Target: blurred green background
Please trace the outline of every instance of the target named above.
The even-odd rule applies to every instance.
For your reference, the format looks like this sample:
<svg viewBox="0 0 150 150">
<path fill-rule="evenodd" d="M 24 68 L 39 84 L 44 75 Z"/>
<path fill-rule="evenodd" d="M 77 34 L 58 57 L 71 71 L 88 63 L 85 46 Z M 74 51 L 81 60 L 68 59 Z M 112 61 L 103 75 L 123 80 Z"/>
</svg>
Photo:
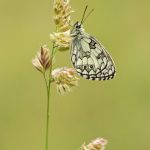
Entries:
<svg viewBox="0 0 150 150">
<path fill-rule="evenodd" d="M 106 150 L 150 150 L 150 65 L 150 7 L 150 0 L 141 0 L 115 0 L 111 1 L 101 0 L 71 0 L 71 5 L 76 12 L 71 16 L 74 22 L 81 19 L 85 5 L 88 4 L 90 9 L 95 8 L 94 13 L 89 17 L 84 26 L 87 32 L 94 36 L 101 41 L 109 51 L 114 59 L 117 67 L 117 75 L 114 80 L 102 82 L 95 82 L 86 80 L 81 77 L 79 86 L 70 93 L 64 96 L 59 96 L 56 91 L 56 87 L 52 86 L 51 113 L 50 138 L 49 142 L 51 150 L 77 150 L 82 144 L 98 137 L 104 137 L 109 140 Z M 52 1 L 28 0 L 29 1 L 12 0 L 0 0 L 0 39 L 1 43 L 0 48 L 1 52 L 0 57 L 0 133 L 0 150 L 44 150 L 46 101 L 46 97 L 45 86 L 41 74 L 34 69 L 31 63 L 32 59 L 35 55 L 40 46 L 44 44 L 51 45 L 49 38 L 49 34 L 53 32 L 55 28 L 52 19 L 53 15 L 52 6 Z M 57 66 L 71 66 L 69 50 L 68 52 L 57 53 Z"/>
</svg>

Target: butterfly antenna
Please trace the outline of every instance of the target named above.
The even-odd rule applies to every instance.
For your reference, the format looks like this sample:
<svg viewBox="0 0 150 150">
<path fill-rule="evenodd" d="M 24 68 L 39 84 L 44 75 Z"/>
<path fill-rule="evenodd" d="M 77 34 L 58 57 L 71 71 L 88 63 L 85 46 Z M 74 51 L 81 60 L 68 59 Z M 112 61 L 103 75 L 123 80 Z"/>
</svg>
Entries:
<svg viewBox="0 0 150 150">
<path fill-rule="evenodd" d="M 82 24 L 85 16 L 86 10 L 87 12 L 88 5 L 86 5 L 82 18 L 81 23 Z"/>
<path fill-rule="evenodd" d="M 82 22 L 83 24 L 90 15 L 91 15 L 94 10 L 93 8 L 89 13 L 85 18 L 85 20 L 84 18 Z"/>
</svg>

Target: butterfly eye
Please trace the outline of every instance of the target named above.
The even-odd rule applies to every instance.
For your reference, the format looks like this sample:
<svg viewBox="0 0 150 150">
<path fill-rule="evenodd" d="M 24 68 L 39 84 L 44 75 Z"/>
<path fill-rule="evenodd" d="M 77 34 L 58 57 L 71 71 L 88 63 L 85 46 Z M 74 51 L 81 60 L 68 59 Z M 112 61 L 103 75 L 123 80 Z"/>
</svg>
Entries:
<svg viewBox="0 0 150 150">
<path fill-rule="evenodd" d="M 81 25 L 76 25 L 76 29 L 80 29 L 81 27 Z"/>
</svg>

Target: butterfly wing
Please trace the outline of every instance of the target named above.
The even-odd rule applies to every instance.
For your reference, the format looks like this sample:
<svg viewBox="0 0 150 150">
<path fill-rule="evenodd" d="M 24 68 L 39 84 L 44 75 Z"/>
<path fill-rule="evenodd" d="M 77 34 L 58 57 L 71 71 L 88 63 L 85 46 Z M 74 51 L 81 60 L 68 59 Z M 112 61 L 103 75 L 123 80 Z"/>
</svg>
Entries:
<svg viewBox="0 0 150 150">
<path fill-rule="evenodd" d="M 72 63 L 74 67 L 79 75 L 90 80 L 108 80 L 113 78 L 115 74 L 116 71 L 114 63 L 111 57 L 101 43 L 99 42 L 93 37 L 87 34 L 88 35 L 81 35 L 83 36 L 79 39 L 80 38 L 75 38 L 73 39 L 71 49 L 72 49 L 71 53 L 71 57 Z"/>
</svg>

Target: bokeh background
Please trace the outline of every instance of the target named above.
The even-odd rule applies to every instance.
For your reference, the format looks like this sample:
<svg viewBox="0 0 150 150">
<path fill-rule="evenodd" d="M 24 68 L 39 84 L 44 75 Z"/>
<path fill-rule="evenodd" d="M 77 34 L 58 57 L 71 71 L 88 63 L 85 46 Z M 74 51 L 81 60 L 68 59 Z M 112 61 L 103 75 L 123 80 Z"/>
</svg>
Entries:
<svg viewBox="0 0 150 150">
<path fill-rule="evenodd" d="M 107 150 L 150 150 L 150 144 L 150 64 L 150 8 L 150 0 L 115 0 L 111 1 L 101 0 L 71 0 L 71 4 L 75 12 L 72 16 L 72 21 L 80 20 L 86 4 L 88 4 L 90 9 L 95 8 L 94 12 L 88 19 L 84 25 L 86 31 L 94 36 L 101 41 L 109 51 L 114 59 L 117 67 L 117 75 L 114 80 L 101 82 L 96 82 L 90 81 L 80 78 L 80 82 L 78 87 L 73 89 L 72 93 L 62 96 L 58 95 L 55 86 L 52 87 L 52 98 L 50 103 L 51 115 L 49 149 L 60 150 L 78 150 L 82 144 L 98 137 L 105 137 L 110 142 L 107 146 Z M 0 150 L 44 150 L 46 102 L 46 95 L 45 86 L 41 74 L 32 67 L 31 61 L 42 44 L 46 44 L 50 46 L 49 34 L 53 32 L 55 28 L 52 19 L 53 15 L 52 6 L 52 1 L 29 0 L 25 1 L 15 0 L 0 0 L 0 93 Z M 71 67 L 69 50 L 68 52 L 57 53 L 56 57 L 57 67 L 66 66 Z"/>
</svg>

